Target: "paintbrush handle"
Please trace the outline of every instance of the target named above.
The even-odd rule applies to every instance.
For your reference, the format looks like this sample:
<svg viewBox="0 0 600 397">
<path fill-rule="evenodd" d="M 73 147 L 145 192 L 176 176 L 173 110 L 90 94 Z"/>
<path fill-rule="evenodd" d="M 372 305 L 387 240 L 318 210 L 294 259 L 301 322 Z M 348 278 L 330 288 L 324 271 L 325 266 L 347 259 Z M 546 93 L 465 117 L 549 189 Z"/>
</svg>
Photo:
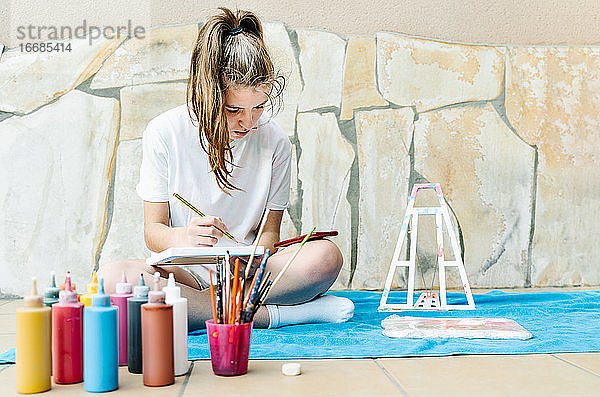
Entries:
<svg viewBox="0 0 600 397">
<path fill-rule="evenodd" d="M 266 284 L 263 289 L 261 289 L 259 296 L 256 300 L 256 303 L 254 304 L 252 309 L 247 317 L 247 321 L 249 322 L 253 321 L 253 319 L 260 306 L 264 305 L 267 295 L 268 295 L 273 284 L 273 283 L 270 279 Z"/>
<path fill-rule="evenodd" d="M 258 244 L 259 240 L 262 235 L 263 230 L 267 220 L 270 209 L 266 209 L 265 213 L 263 216 L 263 218 L 254 242 L 251 254 L 249 258 L 245 272 L 244 280 L 248 278 L 250 269 L 251 266 L 253 261 Z"/>
<path fill-rule="evenodd" d="M 217 316 L 216 305 L 216 301 L 213 283 L 212 272 L 213 271 L 209 270 L 210 287 L 211 301 L 212 306 L 213 320 L 214 324 L 218 324 Z"/>
<path fill-rule="evenodd" d="M 178 194 L 173 192 L 173 196 L 180 200 L 181 202 L 197 214 L 202 217 L 206 216 L 205 214 L 198 210 L 198 209 L 188 202 Z M 213 225 L 213 226 L 227 237 L 236 243 L 238 243 L 238 241 L 229 233 Z"/>
<path fill-rule="evenodd" d="M 313 228 L 309 234 L 307 234 L 294 254 L 288 261 L 286 264 L 278 274 L 274 280 L 272 286 L 274 286 L 279 280 L 291 264 L 298 254 L 300 250 L 308 240 L 313 233 L 317 227 L 313 227 Z"/>
<path fill-rule="evenodd" d="M 263 257 L 261 264 L 258 270 L 256 282 L 252 289 L 249 299 L 249 301 L 252 301 L 257 293 L 261 282 L 265 267 L 266 267 L 266 263 L 270 254 L 270 250 L 268 249 L 267 249 L 264 256 Z"/>
<path fill-rule="evenodd" d="M 222 301 L 223 298 L 222 289 L 221 274 L 222 272 L 220 268 L 220 264 L 218 262 L 217 264 L 216 282 L 217 290 L 215 296 L 215 302 L 218 322 L 221 323 L 223 318 Z"/>
</svg>

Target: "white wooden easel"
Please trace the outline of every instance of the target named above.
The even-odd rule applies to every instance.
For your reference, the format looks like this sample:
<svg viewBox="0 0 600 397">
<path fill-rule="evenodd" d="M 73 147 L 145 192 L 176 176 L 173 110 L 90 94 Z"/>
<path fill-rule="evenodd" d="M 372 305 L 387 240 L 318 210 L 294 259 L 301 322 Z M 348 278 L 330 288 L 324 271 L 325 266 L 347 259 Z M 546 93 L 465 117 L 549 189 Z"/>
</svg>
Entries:
<svg viewBox="0 0 600 397">
<path fill-rule="evenodd" d="M 474 310 L 475 306 L 455 233 L 439 182 L 429 184 L 415 184 L 411 193 L 399 236 L 389 270 L 378 310 L 383 311 L 408 310 Z M 417 228 L 419 215 L 435 215 L 436 223 L 437 257 L 440 290 L 439 295 L 432 292 L 421 294 L 416 303 L 413 304 L 414 285 L 415 279 L 415 263 L 417 243 Z M 445 267 L 457 266 L 467 299 L 467 304 L 447 304 L 446 290 Z M 388 304 L 387 301 L 396 267 L 408 267 L 407 300 L 405 304 Z M 435 189 L 440 207 L 414 207 L 417 192 L 422 189 Z M 442 221 L 446 226 L 455 260 L 451 261 L 444 260 L 444 254 Z M 411 240 L 409 260 L 400 260 L 401 250 L 407 233 L 409 221 L 411 225 Z"/>
</svg>

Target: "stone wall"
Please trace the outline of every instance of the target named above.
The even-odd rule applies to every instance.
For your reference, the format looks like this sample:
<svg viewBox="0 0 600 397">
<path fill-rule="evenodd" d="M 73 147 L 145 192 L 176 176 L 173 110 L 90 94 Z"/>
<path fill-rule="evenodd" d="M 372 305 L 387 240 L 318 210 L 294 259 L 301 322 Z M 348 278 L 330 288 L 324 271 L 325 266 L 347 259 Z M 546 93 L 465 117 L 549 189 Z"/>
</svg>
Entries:
<svg viewBox="0 0 600 397">
<path fill-rule="evenodd" d="M 600 285 L 600 263 L 592 249 L 600 244 L 600 227 L 597 223 L 600 206 L 600 47 L 519 47 L 452 44 L 384 32 L 371 36 L 342 37 L 327 31 L 290 28 L 279 22 L 265 22 L 265 38 L 277 66 L 287 77 L 285 108 L 275 117 L 289 136 L 294 149 L 290 206 L 283 220 L 282 239 L 313 228 L 339 230 L 336 240 L 344 255 L 344 267 L 335 286 L 339 288 L 381 288 L 389 266 L 412 184 L 420 182 L 440 182 L 457 228 L 469 281 L 473 287 L 506 287 Z M 0 289 L 3 293 L 26 294 L 29 276 L 38 276 L 44 283 L 51 268 L 61 275 L 70 269 L 77 283 L 83 285 L 94 267 L 112 260 L 148 256 L 143 240 L 142 204 L 135 192 L 141 158 L 141 134 L 148 121 L 165 110 L 184 103 L 189 56 L 200 25 L 195 23 L 149 29 L 146 39 L 71 41 L 71 53 L 21 53 L 19 49 L 5 49 L 0 58 L 0 201 L 3 217 L 0 226 Z M 418 253 L 423 272 L 419 284 L 429 284 L 435 274 L 434 223 L 420 220 Z M 398 274 L 394 285 L 404 286 L 404 274 Z M 448 274 L 449 285 L 458 285 L 457 276 Z"/>
</svg>

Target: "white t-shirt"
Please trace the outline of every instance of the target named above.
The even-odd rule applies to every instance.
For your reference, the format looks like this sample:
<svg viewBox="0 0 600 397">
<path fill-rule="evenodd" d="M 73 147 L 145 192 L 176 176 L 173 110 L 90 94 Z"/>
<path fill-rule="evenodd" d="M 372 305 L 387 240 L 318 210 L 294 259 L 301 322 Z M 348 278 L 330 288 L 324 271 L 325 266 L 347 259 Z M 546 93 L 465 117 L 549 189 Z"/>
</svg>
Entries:
<svg viewBox="0 0 600 397">
<path fill-rule="evenodd" d="M 149 122 L 143 134 L 143 156 L 140 172 L 140 178 L 136 191 L 142 200 L 154 202 L 169 202 L 171 227 L 187 226 L 191 218 L 197 215 L 172 195 L 177 193 L 203 213 L 221 218 L 231 234 L 243 245 L 252 244 L 263 213 L 265 209 L 284 210 L 288 206 L 290 186 L 291 144 L 286 134 L 274 120 L 263 117 L 258 122 L 258 129 L 250 132 L 244 137 L 231 142 L 234 168 L 229 180 L 235 186 L 243 190 L 230 190 L 231 197 L 222 191 L 216 181 L 215 175 L 211 172 L 207 154 L 201 147 L 198 132 L 198 123 L 190 118 L 186 105 L 181 105 L 158 116 Z M 216 245 L 231 246 L 236 243 L 223 236 Z"/>
</svg>

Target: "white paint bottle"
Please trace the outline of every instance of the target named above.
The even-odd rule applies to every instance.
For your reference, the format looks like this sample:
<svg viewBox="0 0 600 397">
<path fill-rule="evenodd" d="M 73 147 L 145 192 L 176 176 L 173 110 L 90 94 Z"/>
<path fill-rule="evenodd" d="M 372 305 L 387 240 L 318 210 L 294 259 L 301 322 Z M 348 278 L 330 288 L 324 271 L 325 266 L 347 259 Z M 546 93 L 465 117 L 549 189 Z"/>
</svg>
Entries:
<svg viewBox="0 0 600 397">
<path fill-rule="evenodd" d="M 169 273 L 168 284 L 163 289 L 166 295 L 165 303 L 173 306 L 173 330 L 174 364 L 175 376 L 185 375 L 189 369 L 187 340 L 188 328 L 188 316 L 187 299 L 181 296 L 181 288 L 175 285 L 174 273 Z"/>
</svg>

